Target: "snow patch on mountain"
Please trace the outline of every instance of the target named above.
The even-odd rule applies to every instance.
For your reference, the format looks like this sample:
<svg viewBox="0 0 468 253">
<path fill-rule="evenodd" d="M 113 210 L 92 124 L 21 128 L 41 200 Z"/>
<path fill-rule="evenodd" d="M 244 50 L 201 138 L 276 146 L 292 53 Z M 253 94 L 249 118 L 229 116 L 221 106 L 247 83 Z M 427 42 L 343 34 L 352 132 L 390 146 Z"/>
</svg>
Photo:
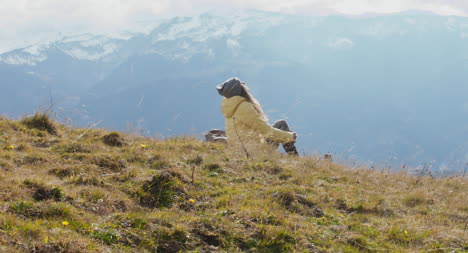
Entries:
<svg viewBox="0 0 468 253">
<path fill-rule="evenodd" d="M 218 40 L 225 41 L 226 48 L 231 50 L 233 56 L 238 56 L 241 48 L 239 41 L 240 36 L 261 36 L 268 29 L 274 26 L 280 25 L 286 21 L 285 15 L 272 15 L 272 13 L 268 13 L 256 11 L 248 11 L 246 12 L 238 12 L 227 15 L 222 15 L 204 14 L 193 17 L 180 17 L 172 19 L 162 23 L 149 34 L 151 44 L 149 48 L 145 49 L 143 53 L 150 54 L 158 54 L 173 60 L 184 62 L 189 61 L 195 54 L 201 54 L 208 58 L 212 58 L 216 55 L 208 42 Z"/>
<path fill-rule="evenodd" d="M 73 48 L 63 51 L 65 52 L 69 55 L 77 59 L 94 61 L 99 60 L 115 52 L 118 47 L 115 45 L 105 45 L 99 51 L 95 52 L 91 52 L 87 49 L 89 48 Z"/>
<path fill-rule="evenodd" d="M 233 39 L 227 39 L 226 43 L 228 48 L 233 49 L 231 50 L 236 50 L 240 49 L 240 43 L 237 41 Z"/>
<path fill-rule="evenodd" d="M 23 52 L 28 53 L 31 55 L 38 56 L 43 55 L 43 52 L 49 48 L 50 46 L 50 44 L 46 43 L 48 44 L 37 45 L 31 46 L 24 49 L 23 48 Z"/>
<path fill-rule="evenodd" d="M 9 52 L 0 55 L 0 62 L 13 65 L 25 65 L 34 66 L 41 62 L 47 60 L 49 52 L 52 48 L 60 51 L 76 59 L 94 61 L 103 60 L 107 57 L 117 52 L 123 45 L 126 40 L 113 38 L 100 35 L 85 34 L 75 36 L 65 37 L 59 40 L 52 42 L 30 46 L 23 49 L 16 50 Z"/>
<path fill-rule="evenodd" d="M 408 30 L 397 24 L 391 24 L 383 22 L 378 22 L 374 23 L 369 24 L 371 25 L 367 25 L 361 30 L 361 34 L 368 36 L 374 37 L 381 40 L 394 35 L 400 35 L 400 36 L 405 34 L 409 31 Z M 408 26 L 411 23 L 407 23 Z"/>
<path fill-rule="evenodd" d="M 42 61 L 46 60 L 46 56 L 37 56 L 39 57 L 34 56 L 14 55 L 10 55 L 6 56 L 0 56 L 0 61 L 7 64 L 14 65 L 29 65 L 33 66 Z"/>
<path fill-rule="evenodd" d="M 89 41 L 95 39 L 95 41 L 97 36 L 95 36 L 91 34 L 79 34 L 81 35 L 69 36 L 64 37 L 58 41 L 62 42 L 60 43 L 67 43 L 82 42 Z"/>
<path fill-rule="evenodd" d="M 34 45 L 26 48 L 20 49 L 5 53 L 0 55 L 0 62 L 12 65 L 24 65 L 35 66 L 36 64 L 46 60 L 48 55 L 44 52 L 50 48 L 50 43 L 44 43 L 46 44 Z"/>
<path fill-rule="evenodd" d="M 354 43 L 351 39 L 343 37 L 339 37 L 341 38 L 337 38 L 330 40 L 327 44 L 327 46 L 331 48 L 336 50 L 343 49 L 350 49 L 354 47 Z"/>
<path fill-rule="evenodd" d="M 184 36 L 188 37 L 188 36 L 192 37 L 196 41 L 202 41 L 202 39 L 196 37 L 200 37 L 201 33 L 200 29 L 195 29 L 202 25 L 198 17 L 190 18 L 186 18 L 177 18 L 174 20 L 175 24 L 171 25 L 168 30 L 158 33 L 156 37 L 153 39 L 153 43 L 157 43 L 158 41 L 169 40 L 174 40 L 180 37 Z M 204 30 L 206 29 L 201 29 Z"/>
<path fill-rule="evenodd" d="M 85 34 L 77 36 L 71 37 L 66 37 L 61 40 L 57 42 L 57 47 L 67 54 L 76 59 L 82 60 L 97 61 L 102 59 L 118 51 L 122 46 L 125 40 L 112 38 L 100 35 Z"/>
<path fill-rule="evenodd" d="M 284 19 L 284 17 L 258 12 L 257 15 L 251 15 L 244 13 L 238 13 L 227 17 L 208 14 L 203 14 L 199 16 L 191 17 L 175 18 L 155 29 L 159 32 L 154 36 L 152 43 L 155 44 L 160 41 L 175 40 L 182 38 L 189 38 L 194 42 L 203 42 L 213 38 L 219 38 L 224 36 L 229 37 L 238 37 L 243 31 L 247 30 L 250 24 L 255 24 L 255 29 L 260 33 L 272 26 L 280 24 Z M 162 28 L 165 25 L 167 29 Z"/>
</svg>

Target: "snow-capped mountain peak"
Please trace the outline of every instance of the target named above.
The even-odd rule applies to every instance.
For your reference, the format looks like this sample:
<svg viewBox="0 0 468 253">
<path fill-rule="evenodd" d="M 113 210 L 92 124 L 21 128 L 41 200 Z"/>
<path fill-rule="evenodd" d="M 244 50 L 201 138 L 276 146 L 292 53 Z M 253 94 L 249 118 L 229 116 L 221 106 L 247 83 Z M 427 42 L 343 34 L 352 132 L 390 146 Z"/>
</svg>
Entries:
<svg viewBox="0 0 468 253">
<path fill-rule="evenodd" d="M 0 55 L 0 62 L 12 65 L 25 65 L 34 66 L 48 59 L 48 57 L 50 50 L 55 49 L 75 59 L 93 61 L 105 60 L 105 58 L 111 55 L 121 48 L 125 41 L 122 39 L 117 39 L 101 35 L 85 34 L 81 34 L 81 35 L 65 37 L 56 41 L 33 45 L 28 47 L 11 51 Z"/>
<path fill-rule="evenodd" d="M 95 61 L 102 60 L 108 56 L 114 53 L 121 48 L 125 41 L 126 40 L 112 38 L 101 35 L 84 34 L 78 36 L 66 37 L 56 43 L 57 47 L 61 49 L 65 53 L 71 56 L 76 59 L 83 60 Z"/>
<path fill-rule="evenodd" d="M 284 16 L 280 15 L 273 15 L 272 13 L 256 12 L 252 12 L 248 14 L 244 12 L 238 12 L 227 16 L 215 15 L 208 13 L 193 17 L 179 17 L 171 19 L 157 28 L 152 33 L 153 39 L 153 43 L 166 40 L 175 40 L 181 38 L 189 38 L 193 41 L 198 42 L 202 42 L 212 38 L 218 38 L 223 36 L 230 37 L 234 37 L 238 36 L 250 26 L 248 25 L 255 24 L 258 33 L 271 26 L 278 25 L 284 20 Z"/>
<path fill-rule="evenodd" d="M 46 51 L 51 47 L 51 43 L 45 43 L 43 44 L 33 45 L 28 47 L 11 51 L 0 55 L 0 61 L 6 64 L 15 65 L 28 65 L 33 66 L 47 59 L 47 55 Z"/>
</svg>

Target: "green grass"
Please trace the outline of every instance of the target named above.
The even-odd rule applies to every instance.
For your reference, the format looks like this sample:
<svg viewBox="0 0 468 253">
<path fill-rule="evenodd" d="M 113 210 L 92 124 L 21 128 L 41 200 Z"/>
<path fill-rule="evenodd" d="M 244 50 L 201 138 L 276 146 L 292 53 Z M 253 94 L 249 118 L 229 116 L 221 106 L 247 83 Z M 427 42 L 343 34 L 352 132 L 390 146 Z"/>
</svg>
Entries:
<svg viewBox="0 0 468 253">
<path fill-rule="evenodd" d="M 432 178 L 400 173 L 390 174 L 363 168 L 354 169 L 316 157 L 291 157 L 269 151 L 249 149 L 253 159 L 246 159 L 245 153 L 227 149 L 223 144 L 205 143 L 189 137 L 179 137 L 163 140 L 97 129 L 79 129 L 61 125 L 42 113 L 19 121 L 0 118 L 0 252 L 464 252 L 468 251 L 468 193 L 467 177 Z"/>
</svg>

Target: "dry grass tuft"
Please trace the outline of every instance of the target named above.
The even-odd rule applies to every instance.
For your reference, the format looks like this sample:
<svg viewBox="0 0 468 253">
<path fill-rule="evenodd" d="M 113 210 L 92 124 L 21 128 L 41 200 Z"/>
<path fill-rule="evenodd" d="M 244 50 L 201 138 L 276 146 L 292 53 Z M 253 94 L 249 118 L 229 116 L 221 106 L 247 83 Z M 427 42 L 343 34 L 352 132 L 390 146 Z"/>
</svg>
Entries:
<svg viewBox="0 0 468 253">
<path fill-rule="evenodd" d="M 125 142 L 122 136 L 117 132 L 111 132 L 111 133 L 104 135 L 102 138 L 103 143 L 109 146 L 117 147 L 121 147 L 123 146 Z"/>
<path fill-rule="evenodd" d="M 45 131 L 49 133 L 49 134 L 56 135 L 57 133 L 57 129 L 54 122 L 50 119 L 50 116 L 46 113 L 37 112 L 33 115 L 25 118 L 20 122 L 29 128 L 38 129 L 36 130 Z"/>
</svg>

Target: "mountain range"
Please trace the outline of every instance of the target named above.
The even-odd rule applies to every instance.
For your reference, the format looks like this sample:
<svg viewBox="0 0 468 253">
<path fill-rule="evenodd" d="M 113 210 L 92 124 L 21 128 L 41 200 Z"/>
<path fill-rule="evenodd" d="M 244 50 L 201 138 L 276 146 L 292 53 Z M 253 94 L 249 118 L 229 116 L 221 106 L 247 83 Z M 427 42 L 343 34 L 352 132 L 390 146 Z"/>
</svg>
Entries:
<svg viewBox="0 0 468 253">
<path fill-rule="evenodd" d="M 357 165 L 364 163 L 374 166 L 431 166 L 440 171 L 463 169 L 468 160 L 468 60 L 468 18 L 420 12 L 407 12 L 389 15 L 357 17 L 341 16 L 312 17 L 255 11 L 226 14 L 208 13 L 191 17 L 176 17 L 157 24 L 151 32 L 130 34 L 114 37 L 90 34 L 66 37 L 0 54 L 0 112 L 11 117 L 25 116 L 38 108 L 52 108 L 57 117 L 78 126 L 92 126 L 123 130 L 137 130 L 146 134 L 164 137 L 183 134 L 199 135 L 213 128 L 223 128 L 223 118 L 220 111 L 221 98 L 214 89 L 216 85 L 233 76 L 245 81 L 260 102 L 272 122 L 277 119 L 287 119 L 299 136 L 298 145 L 303 153 L 333 153 L 338 158 Z"/>
</svg>

